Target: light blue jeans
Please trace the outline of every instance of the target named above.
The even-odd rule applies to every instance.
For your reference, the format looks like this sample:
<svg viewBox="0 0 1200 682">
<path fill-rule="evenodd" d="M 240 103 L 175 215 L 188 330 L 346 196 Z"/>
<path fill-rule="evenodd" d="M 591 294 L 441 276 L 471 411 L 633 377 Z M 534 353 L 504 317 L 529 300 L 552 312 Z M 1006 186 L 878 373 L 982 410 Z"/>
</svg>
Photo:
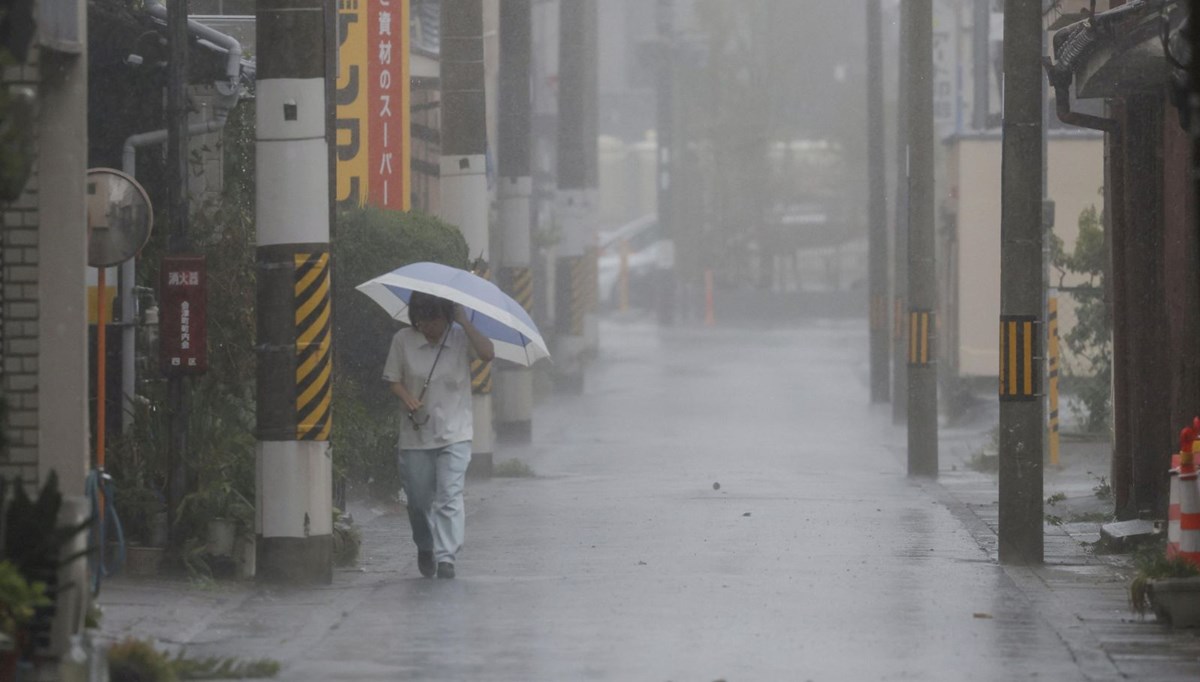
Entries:
<svg viewBox="0 0 1200 682">
<path fill-rule="evenodd" d="M 469 440 L 434 449 L 404 450 L 399 451 L 398 464 L 408 501 L 408 511 L 414 542 L 420 550 L 432 550 L 436 562 L 453 564 L 464 539 L 465 515 L 463 496 L 465 476 L 471 457 L 472 444 Z"/>
</svg>

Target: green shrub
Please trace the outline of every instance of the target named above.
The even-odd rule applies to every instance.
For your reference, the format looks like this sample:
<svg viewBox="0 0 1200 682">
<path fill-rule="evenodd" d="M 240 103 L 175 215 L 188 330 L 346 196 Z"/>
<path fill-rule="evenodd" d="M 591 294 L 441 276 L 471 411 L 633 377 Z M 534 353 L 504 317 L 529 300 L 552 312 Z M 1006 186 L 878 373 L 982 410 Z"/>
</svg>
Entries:
<svg viewBox="0 0 1200 682">
<path fill-rule="evenodd" d="M 170 660 L 148 641 L 128 638 L 111 646 L 107 653 L 111 682 L 174 682 L 178 679 Z"/>
<path fill-rule="evenodd" d="M 1152 580 L 1171 578 L 1183 578 L 1200 576 L 1200 567 L 1188 560 L 1179 557 L 1167 558 L 1165 554 L 1165 546 L 1162 541 L 1148 545 L 1135 555 L 1134 562 L 1137 571 L 1129 586 L 1130 609 L 1142 616 L 1150 605 L 1149 585 Z"/>
<path fill-rule="evenodd" d="M 1081 213 L 1078 221 L 1079 233 L 1073 250 L 1070 254 L 1063 250 L 1062 240 L 1053 235 L 1051 241 L 1051 263 L 1059 274 L 1058 286 L 1075 300 L 1076 323 L 1061 339 L 1074 358 L 1074 362 L 1063 361 L 1063 388 L 1078 396 L 1081 405 L 1071 404 L 1071 408 L 1082 419 L 1085 429 L 1091 433 L 1107 430 L 1111 409 L 1112 352 L 1112 326 L 1106 298 L 1107 251 L 1105 247 L 1102 213 L 1094 206 L 1090 206 Z M 1068 273 L 1083 279 L 1083 283 L 1075 286 L 1064 286 L 1064 280 Z"/>
<path fill-rule="evenodd" d="M 360 530 L 354 526 L 350 518 L 335 508 L 333 515 L 333 555 L 335 566 L 352 566 L 357 560 L 361 546 L 362 539 Z"/>
<path fill-rule="evenodd" d="M 16 642 L 19 632 L 32 621 L 38 608 L 50 606 L 51 602 L 45 593 L 46 587 L 44 583 L 38 582 L 31 583 L 25 578 L 14 564 L 3 559 L 0 563 L 0 633 L 8 637 L 11 642 Z"/>
</svg>

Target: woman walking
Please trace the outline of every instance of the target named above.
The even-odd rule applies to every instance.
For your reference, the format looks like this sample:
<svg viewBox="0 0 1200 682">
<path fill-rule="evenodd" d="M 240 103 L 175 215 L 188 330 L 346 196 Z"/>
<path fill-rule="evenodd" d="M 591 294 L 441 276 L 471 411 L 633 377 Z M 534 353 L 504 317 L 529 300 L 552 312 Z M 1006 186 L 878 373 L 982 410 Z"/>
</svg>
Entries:
<svg viewBox="0 0 1200 682">
<path fill-rule="evenodd" d="M 422 576 L 454 579 L 456 555 L 463 542 L 465 521 L 463 494 L 465 475 L 471 458 L 473 423 L 470 359 L 490 361 L 494 358 L 493 343 L 476 329 L 459 305 L 418 291 L 411 293 L 408 312 L 411 325 L 394 334 L 382 377 L 401 401 L 399 448 L 399 466 L 408 501 L 408 512 Z"/>
</svg>

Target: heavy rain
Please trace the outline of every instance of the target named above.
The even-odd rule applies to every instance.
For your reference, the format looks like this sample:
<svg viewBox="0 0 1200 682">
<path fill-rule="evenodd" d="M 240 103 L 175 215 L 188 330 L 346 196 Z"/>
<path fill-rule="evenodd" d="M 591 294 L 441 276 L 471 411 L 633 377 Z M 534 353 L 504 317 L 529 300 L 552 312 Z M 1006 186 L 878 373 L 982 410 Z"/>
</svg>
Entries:
<svg viewBox="0 0 1200 682">
<path fill-rule="evenodd" d="M 201 679 L 507 681 L 1197 680 L 1200 669 L 1200 113 L 1200 0 L 6 0 L 0 3 L 0 682 L 168 682 Z"/>
</svg>

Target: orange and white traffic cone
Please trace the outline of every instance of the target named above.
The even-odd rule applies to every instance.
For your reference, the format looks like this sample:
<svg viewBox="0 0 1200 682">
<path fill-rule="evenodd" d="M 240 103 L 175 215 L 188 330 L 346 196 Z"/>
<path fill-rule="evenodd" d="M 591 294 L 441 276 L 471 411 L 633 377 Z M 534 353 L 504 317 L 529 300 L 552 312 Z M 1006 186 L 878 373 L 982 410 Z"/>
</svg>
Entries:
<svg viewBox="0 0 1200 682">
<path fill-rule="evenodd" d="M 1193 440 L 1190 448 L 1182 453 L 1179 476 L 1180 536 L 1178 557 L 1200 566 L 1200 486 L 1197 481 L 1197 470 L 1195 464 L 1195 455 L 1200 445 L 1197 441 Z"/>
<path fill-rule="evenodd" d="M 1193 429 L 1185 427 L 1180 434 L 1180 451 L 1172 455 L 1169 473 L 1170 477 L 1168 517 L 1167 522 L 1167 540 L 1166 555 L 1168 559 L 1176 557 L 1179 553 L 1181 532 L 1180 521 L 1180 464 L 1183 452 L 1191 452 L 1192 442 L 1196 439 Z"/>
</svg>

